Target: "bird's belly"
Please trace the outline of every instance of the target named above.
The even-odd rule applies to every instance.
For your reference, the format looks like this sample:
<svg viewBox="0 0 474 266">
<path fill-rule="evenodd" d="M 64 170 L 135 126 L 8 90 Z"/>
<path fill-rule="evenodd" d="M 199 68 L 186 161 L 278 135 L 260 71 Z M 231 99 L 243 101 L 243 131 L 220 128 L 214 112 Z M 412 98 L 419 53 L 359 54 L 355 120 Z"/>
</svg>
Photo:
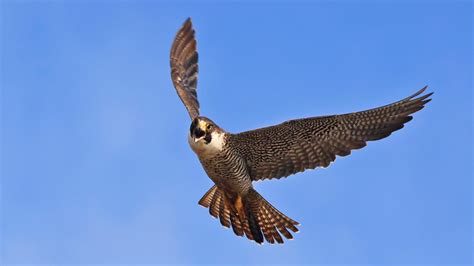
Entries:
<svg viewBox="0 0 474 266">
<path fill-rule="evenodd" d="M 248 174 L 245 166 L 245 162 L 239 158 L 234 158 L 232 159 L 227 156 L 221 156 L 217 155 L 212 158 L 200 159 L 204 169 L 211 180 L 219 187 L 227 191 L 240 194 L 245 194 L 252 187 L 251 180 Z"/>
</svg>

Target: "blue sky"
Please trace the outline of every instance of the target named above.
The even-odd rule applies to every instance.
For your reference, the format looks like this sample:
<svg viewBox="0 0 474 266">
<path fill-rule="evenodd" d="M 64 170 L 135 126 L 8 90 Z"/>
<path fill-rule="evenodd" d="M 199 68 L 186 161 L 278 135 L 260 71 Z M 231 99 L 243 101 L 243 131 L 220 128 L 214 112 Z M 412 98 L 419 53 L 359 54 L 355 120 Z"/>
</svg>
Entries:
<svg viewBox="0 0 474 266">
<path fill-rule="evenodd" d="M 468 2 L 353 1 L 309 2 L 237 2 L 225 4 L 210 1 L 193 3 L 164 1 L 128 2 L 1 1 L 1 257 L 3 263 L 54 264 L 222 263 L 413 264 L 469 264 L 472 259 L 472 151 L 473 147 L 472 110 L 472 4 Z M 175 33 L 188 16 L 192 16 L 197 33 L 200 62 L 199 96 L 203 113 L 232 133 L 274 124 L 293 118 L 351 112 L 383 105 L 401 99 L 428 84 L 435 93 L 432 102 L 402 130 L 345 158 L 339 158 L 330 168 L 306 172 L 283 180 L 261 182 L 254 184 L 264 197 L 279 209 L 302 224 L 300 234 L 284 245 L 259 245 L 233 235 L 196 203 L 212 184 L 185 140 L 190 121 L 170 82 L 168 54 Z"/>
</svg>

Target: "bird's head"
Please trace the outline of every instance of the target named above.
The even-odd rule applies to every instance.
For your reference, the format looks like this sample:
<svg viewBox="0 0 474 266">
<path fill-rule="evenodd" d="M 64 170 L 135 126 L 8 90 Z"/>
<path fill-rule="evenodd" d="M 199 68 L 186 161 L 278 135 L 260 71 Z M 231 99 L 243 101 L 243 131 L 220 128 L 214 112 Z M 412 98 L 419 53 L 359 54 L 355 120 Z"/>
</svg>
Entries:
<svg viewBox="0 0 474 266">
<path fill-rule="evenodd" d="M 200 116 L 195 118 L 192 122 L 190 128 L 190 136 L 195 143 L 202 143 L 206 145 L 210 143 L 215 139 L 220 138 L 225 132 L 217 125 L 211 120 L 205 117 Z"/>
</svg>

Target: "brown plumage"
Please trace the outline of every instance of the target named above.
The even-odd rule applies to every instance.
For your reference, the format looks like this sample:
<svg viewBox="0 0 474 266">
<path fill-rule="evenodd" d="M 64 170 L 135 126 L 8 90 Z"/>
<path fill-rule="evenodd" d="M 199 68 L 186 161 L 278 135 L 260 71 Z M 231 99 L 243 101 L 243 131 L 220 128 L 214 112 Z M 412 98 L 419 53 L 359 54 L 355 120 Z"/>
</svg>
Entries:
<svg viewBox="0 0 474 266">
<path fill-rule="evenodd" d="M 296 227 L 299 223 L 291 219 L 280 212 L 269 203 L 260 195 L 255 190 L 251 190 L 249 196 L 252 200 L 252 204 L 249 208 L 256 214 L 259 228 L 262 231 L 265 238 L 269 243 L 284 243 L 280 233 L 288 239 L 293 239 L 292 234 L 287 230 L 289 229 L 294 232 L 299 232 Z M 247 221 L 246 219 L 242 222 L 237 218 L 231 219 L 232 215 L 234 217 L 238 216 L 238 211 L 234 211 L 229 204 L 227 197 L 225 197 L 224 192 L 216 186 L 213 186 L 201 199 L 198 203 L 202 206 L 209 209 L 210 214 L 214 217 L 219 219 L 221 224 L 228 228 L 232 226 L 235 234 L 242 237 L 245 234 L 251 240 L 255 240 Z"/>
<path fill-rule="evenodd" d="M 412 119 L 411 114 L 423 108 L 426 103 L 430 101 L 431 93 L 415 98 L 425 91 L 425 87 L 413 95 L 395 103 L 381 107 L 365 111 L 346 114 L 291 120 L 278 125 L 240 133 L 231 136 L 231 143 L 238 143 L 234 148 L 243 154 L 247 160 L 250 174 L 252 180 L 268 179 L 285 177 L 289 175 L 318 167 L 326 167 L 336 159 L 336 155 L 343 156 L 349 155 L 353 149 L 359 149 L 365 146 L 367 141 L 379 140 L 388 136 L 394 131 L 403 128 L 404 124 Z"/>
<path fill-rule="evenodd" d="M 187 109 L 192 120 L 199 115 L 199 103 L 197 97 L 197 93 L 196 89 L 197 85 L 198 69 L 198 56 L 195 37 L 195 33 L 190 18 L 188 18 L 183 26 L 176 35 L 171 49 L 170 56 L 171 75 L 174 86 L 179 96 Z"/>
<path fill-rule="evenodd" d="M 172 47 L 170 59 L 172 80 L 177 92 L 187 109 L 192 121 L 188 138 L 189 145 L 197 155 L 207 174 L 215 184 L 200 200 L 199 204 L 209 209 L 210 215 L 218 219 L 222 225 L 233 230 L 236 235 L 243 236 L 260 244 L 265 240 L 270 243 L 284 243 L 283 237 L 293 239 L 291 232 L 297 232 L 299 223 L 291 219 L 279 211 L 264 199 L 252 186 L 252 181 L 285 177 L 309 169 L 320 167 L 326 167 L 339 156 L 347 156 L 354 150 L 366 146 L 367 142 L 381 139 L 400 129 L 412 119 L 411 115 L 424 107 L 432 93 L 422 95 L 426 87 L 403 100 L 381 107 L 365 111 L 346 114 L 290 120 L 281 124 L 236 134 L 228 133 L 211 120 L 199 115 L 199 104 L 196 91 L 198 66 L 195 35 L 189 18 L 178 32 Z"/>
</svg>

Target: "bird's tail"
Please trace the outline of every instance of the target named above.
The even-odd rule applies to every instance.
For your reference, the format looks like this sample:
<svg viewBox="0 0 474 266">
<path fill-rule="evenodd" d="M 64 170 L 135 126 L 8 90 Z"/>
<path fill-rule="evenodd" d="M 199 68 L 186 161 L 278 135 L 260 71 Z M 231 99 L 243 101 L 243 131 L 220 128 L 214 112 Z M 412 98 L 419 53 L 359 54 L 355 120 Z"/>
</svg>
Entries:
<svg viewBox="0 0 474 266">
<path fill-rule="evenodd" d="M 291 219 L 276 209 L 269 203 L 255 190 L 251 189 L 248 194 L 242 197 L 237 195 L 233 197 L 228 195 L 222 190 L 214 186 L 200 199 L 199 204 L 209 209 L 210 214 L 215 218 L 219 218 L 222 225 L 226 227 L 231 227 L 236 235 L 241 236 L 246 235 L 248 239 L 256 241 L 258 243 L 262 243 L 264 238 L 270 243 L 284 243 L 283 239 L 280 234 L 284 236 L 288 239 L 294 238 L 289 231 L 298 232 L 296 227 L 299 223 Z"/>
</svg>

